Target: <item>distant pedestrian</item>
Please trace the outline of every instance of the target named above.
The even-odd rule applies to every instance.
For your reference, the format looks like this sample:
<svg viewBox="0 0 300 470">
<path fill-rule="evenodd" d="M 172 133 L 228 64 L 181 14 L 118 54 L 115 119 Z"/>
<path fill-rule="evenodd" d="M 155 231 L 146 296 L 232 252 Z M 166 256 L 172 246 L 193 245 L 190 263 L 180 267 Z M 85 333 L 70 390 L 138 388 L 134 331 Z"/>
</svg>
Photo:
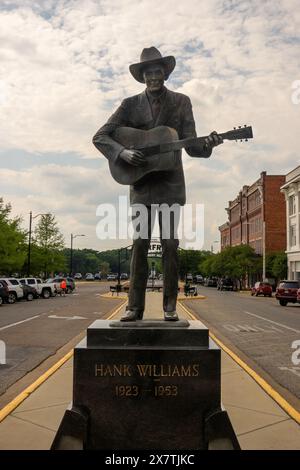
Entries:
<svg viewBox="0 0 300 470">
<path fill-rule="evenodd" d="M 66 281 L 67 280 L 63 279 L 60 284 L 60 294 L 61 296 L 65 296 L 66 294 L 67 286 Z"/>
</svg>

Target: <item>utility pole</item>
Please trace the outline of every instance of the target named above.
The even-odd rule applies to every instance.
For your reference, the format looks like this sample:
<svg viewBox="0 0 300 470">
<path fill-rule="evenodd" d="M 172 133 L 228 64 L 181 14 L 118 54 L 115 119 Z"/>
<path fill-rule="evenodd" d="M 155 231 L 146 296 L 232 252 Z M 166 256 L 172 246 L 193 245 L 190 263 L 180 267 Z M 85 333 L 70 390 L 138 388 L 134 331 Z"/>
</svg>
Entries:
<svg viewBox="0 0 300 470">
<path fill-rule="evenodd" d="M 30 275 L 31 255 L 31 242 L 32 224 L 32 211 L 30 211 L 29 231 L 28 246 L 28 252 L 27 269 L 27 277 L 31 276 Z"/>
<path fill-rule="evenodd" d="M 84 234 L 80 234 L 74 235 L 71 232 L 71 242 L 70 259 L 70 277 L 72 276 L 73 268 L 73 240 L 78 237 L 82 237 L 86 236 Z"/>
</svg>

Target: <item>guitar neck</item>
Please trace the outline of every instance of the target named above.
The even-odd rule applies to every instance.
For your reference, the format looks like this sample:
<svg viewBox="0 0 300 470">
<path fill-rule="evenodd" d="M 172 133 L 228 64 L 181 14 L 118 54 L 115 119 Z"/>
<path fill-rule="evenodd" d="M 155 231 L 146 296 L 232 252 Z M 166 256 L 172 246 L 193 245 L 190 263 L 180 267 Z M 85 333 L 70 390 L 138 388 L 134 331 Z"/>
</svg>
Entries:
<svg viewBox="0 0 300 470">
<path fill-rule="evenodd" d="M 203 137 L 190 138 L 174 141 L 167 143 L 163 143 L 158 145 L 142 147 L 138 148 L 145 156 L 149 156 L 173 151 L 180 150 L 184 148 L 195 146 L 200 146 L 204 147 L 205 143 L 205 139 L 209 136 L 201 136 Z M 226 133 L 222 134 L 221 132 L 222 139 L 226 139 Z"/>
<path fill-rule="evenodd" d="M 188 138 L 180 140 L 175 140 L 170 142 L 154 145 L 141 147 L 137 149 L 142 151 L 146 156 L 155 155 L 162 153 L 174 151 L 179 150 L 185 148 L 196 146 L 200 147 L 201 152 L 201 145 L 203 149 L 206 142 L 204 141 L 210 136 L 202 136 L 204 137 Z M 240 126 L 229 131 L 222 133 L 218 133 L 224 140 L 246 140 L 253 138 L 252 126 L 243 126 L 245 127 Z"/>
</svg>

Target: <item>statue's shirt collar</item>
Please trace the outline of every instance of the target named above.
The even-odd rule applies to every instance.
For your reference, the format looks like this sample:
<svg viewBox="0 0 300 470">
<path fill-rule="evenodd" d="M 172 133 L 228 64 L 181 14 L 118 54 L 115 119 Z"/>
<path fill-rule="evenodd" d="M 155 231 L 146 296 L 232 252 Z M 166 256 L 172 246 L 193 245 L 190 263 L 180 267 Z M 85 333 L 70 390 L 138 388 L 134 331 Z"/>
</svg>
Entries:
<svg viewBox="0 0 300 470">
<path fill-rule="evenodd" d="M 147 88 L 146 90 L 146 94 L 150 104 L 152 107 L 153 102 L 156 100 L 158 100 L 161 104 L 164 102 L 166 95 L 167 91 L 166 87 L 163 87 L 161 94 L 157 96 L 152 95 L 148 90 Z"/>
</svg>

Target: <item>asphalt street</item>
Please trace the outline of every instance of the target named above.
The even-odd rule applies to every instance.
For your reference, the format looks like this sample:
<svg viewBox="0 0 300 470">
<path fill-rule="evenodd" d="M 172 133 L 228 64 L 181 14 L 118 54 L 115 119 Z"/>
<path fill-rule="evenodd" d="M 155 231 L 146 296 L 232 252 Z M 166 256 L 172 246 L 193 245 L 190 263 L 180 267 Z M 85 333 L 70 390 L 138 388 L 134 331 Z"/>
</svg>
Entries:
<svg viewBox="0 0 300 470">
<path fill-rule="evenodd" d="M 215 333 L 217 337 L 233 350 L 282 394 L 287 393 L 286 398 L 294 397 L 298 404 L 300 397 L 300 305 L 280 306 L 275 298 L 251 297 L 249 293 L 220 292 L 213 288 L 199 287 L 199 292 L 207 297 L 203 300 L 188 300 L 183 303 Z M 6 365 L 0 365 L 0 395 L 4 393 L 10 386 L 40 365 L 44 367 L 44 361 L 60 353 L 60 348 L 72 341 L 80 334 L 84 334 L 86 329 L 95 319 L 107 317 L 123 300 L 114 301 L 100 297 L 100 294 L 109 290 L 109 283 L 78 283 L 75 293 L 62 297 L 35 300 L 31 302 L 22 301 L 12 305 L 3 305 L 0 309 L 0 339 L 6 344 Z"/>
<path fill-rule="evenodd" d="M 64 297 L 58 296 L 48 299 L 38 299 L 31 302 L 21 301 L 11 305 L 2 305 L 0 309 L 0 340 L 4 342 L 6 347 L 6 365 L 0 364 L 0 395 L 4 393 L 7 388 L 36 367 L 46 359 L 54 354 L 63 346 L 82 332 L 95 320 L 106 316 L 123 301 L 114 301 L 100 297 L 100 294 L 109 291 L 109 283 L 92 282 L 91 284 L 85 283 L 77 283 L 77 287 L 73 294 L 69 294 Z"/>
<path fill-rule="evenodd" d="M 199 293 L 206 296 L 205 300 L 185 301 L 184 304 L 222 341 L 245 359 L 247 363 L 270 382 L 269 378 L 280 392 L 284 391 L 300 399 L 300 304 L 289 304 L 285 307 L 280 306 L 275 298 L 251 297 L 250 293 L 242 293 L 219 291 L 215 288 L 209 288 L 200 286 Z"/>
</svg>

